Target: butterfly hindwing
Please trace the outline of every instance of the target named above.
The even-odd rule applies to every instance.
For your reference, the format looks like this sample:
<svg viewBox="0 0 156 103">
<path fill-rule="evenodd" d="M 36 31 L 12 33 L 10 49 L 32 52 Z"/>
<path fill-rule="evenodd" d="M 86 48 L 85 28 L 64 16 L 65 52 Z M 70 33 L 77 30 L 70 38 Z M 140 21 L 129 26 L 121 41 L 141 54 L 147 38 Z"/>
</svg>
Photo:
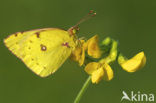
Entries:
<svg viewBox="0 0 156 103">
<path fill-rule="evenodd" d="M 12 35 L 6 39 L 4 41 L 6 45 L 9 49 L 10 50 L 25 63 L 27 67 L 31 69 L 33 72 L 42 77 L 45 77 L 56 71 L 64 62 L 70 55 L 75 46 L 75 44 L 73 40 L 74 39 L 69 36 L 68 32 L 60 29 L 53 28 L 51 28 L 46 29 L 42 29 L 31 31 L 21 33 L 20 31 L 17 35 L 16 37 L 15 34 Z M 67 45 L 62 45 L 64 44 L 69 44 Z"/>
</svg>

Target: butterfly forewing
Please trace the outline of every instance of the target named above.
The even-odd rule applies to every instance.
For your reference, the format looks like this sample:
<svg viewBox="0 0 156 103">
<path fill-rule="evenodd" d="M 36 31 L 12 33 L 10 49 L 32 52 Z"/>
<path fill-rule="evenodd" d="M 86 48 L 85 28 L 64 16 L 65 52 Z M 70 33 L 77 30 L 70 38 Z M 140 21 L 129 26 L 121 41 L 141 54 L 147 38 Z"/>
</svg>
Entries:
<svg viewBox="0 0 156 103">
<path fill-rule="evenodd" d="M 10 36 L 4 40 L 5 44 L 13 54 L 14 54 L 18 57 L 25 63 L 27 67 L 31 69 L 33 72 L 42 77 L 45 77 L 56 71 L 64 62 L 70 55 L 72 51 L 75 47 L 75 44 L 72 37 L 67 33 L 69 32 L 59 29 L 53 28 L 49 28 L 47 29 L 42 29 L 25 32 L 22 33 L 22 32 L 17 33 Z"/>
</svg>

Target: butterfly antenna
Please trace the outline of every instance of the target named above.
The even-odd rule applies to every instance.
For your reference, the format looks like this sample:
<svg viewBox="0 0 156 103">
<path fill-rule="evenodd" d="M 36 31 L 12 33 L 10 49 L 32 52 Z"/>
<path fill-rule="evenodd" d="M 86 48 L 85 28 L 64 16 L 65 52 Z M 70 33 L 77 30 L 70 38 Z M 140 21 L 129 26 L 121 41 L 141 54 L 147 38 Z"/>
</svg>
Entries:
<svg viewBox="0 0 156 103">
<path fill-rule="evenodd" d="M 80 21 L 75 24 L 77 25 L 72 26 L 74 27 L 69 28 L 68 32 L 72 35 L 73 34 L 72 30 L 74 29 L 79 30 L 78 25 L 91 18 L 92 16 L 93 18 L 96 14 L 97 13 L 92 10 L 91 9 L 87 15 L 86 15 L 81 19 L 80 20 Z"/>
<path fill-rule="evenodd" d="M 91 9 L 87 15 L 86 15 L 81 19 L 80 20 L 74 27 L 73 25 L 74 28 L 78 27 L 78 25 L 91 18 L 92 16 L 93 18 L 96 14 L 97 13 L 92 10 Z"/>
</svg>

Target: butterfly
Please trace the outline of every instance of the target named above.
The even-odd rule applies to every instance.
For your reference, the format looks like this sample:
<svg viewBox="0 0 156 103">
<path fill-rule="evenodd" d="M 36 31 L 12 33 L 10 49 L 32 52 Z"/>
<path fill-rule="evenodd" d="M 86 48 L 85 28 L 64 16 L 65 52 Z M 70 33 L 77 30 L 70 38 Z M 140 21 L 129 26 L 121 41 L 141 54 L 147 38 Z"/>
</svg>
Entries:
<svg viewBox="0 0 156 103">
<path fill-rule="evenodd" d="M 11 35 L 4 39 L 4 43 L 7 48 L 16 56 L 21 60 L 22 60 L 25 65 L 36 74 L 40 76 L 41 77 L 46 77 L 55 72 L 67 59 L 75 49 L 79 43 L 78 44 L 79 40 L 76 35 L 76 31 L 78 30 L 78 26 L 82 21 L 83 23 L 84 19 L 81 19 L 76 25 L 70 28 L 66 31 L 58 28 L 46 28 L 33 30 L 22 32 L 18 32 Z M 84 17 L 87 18 L 89 17 L 89 15 L 93 16 L 96 14 L 92 12 L 94 11 L 90 11 L 88 16 Z"/>
</svg>

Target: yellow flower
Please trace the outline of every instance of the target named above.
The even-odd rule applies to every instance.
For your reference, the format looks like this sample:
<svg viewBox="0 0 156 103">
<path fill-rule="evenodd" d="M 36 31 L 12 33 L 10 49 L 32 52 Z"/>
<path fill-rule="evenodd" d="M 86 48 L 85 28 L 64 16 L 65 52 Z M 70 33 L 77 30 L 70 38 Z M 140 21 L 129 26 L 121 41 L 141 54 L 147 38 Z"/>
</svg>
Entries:
<svg viewBox="0 0 156 103">
<path fill-rule="evenodd" d="M 96 35 L 94 36 L 87 41 L 87 43 L 88 55 L 93 57 L 94 58 L 99 58 L 101 56 L 101 52 L 99 47 L 98 44 L 98 36 Z"/>
<path fill-rule="evenodd" d="M 124 59 L 126 58 L 121 55 L 119 55 L 118 60 L 119 63 L 124 70 L 128 72 L 134 72 L 142 68 L 146 63 L 146 57 L 144 53 L 145 52 L 141 52 L 139 53 L 130 59 L 128 60 Z"/>
<path fill-rule="evenodd" d="M 84 40 L 80 40 L 80 45 L 78 45 L 78 47 L 73 51 L 71 55 L 71 59 L 78 62 L 80 66 L 82 66 L 84 62 L 85 58 L 85 51 L 87 50 L 88 55 L 93 57 L 94 58 L 99 58 L 101 56 L 101 52 L 98 45 L 98 36 L 96 35 L 91 38 L 86 42 Z"/>
<path fill-rule="evenodd" d="M 78 62 L 80 66 L 82 66 L 84 62 L 85 58 L 85 48 L 86 42 L 85 44 L 84 40 L 80 40 L 80 45 L 78 45 L 78 47 L 73 51 L 71 55 L 71 59 Z"/>
<path fill-rule="evenodd" d="M 110 64 L 105 63 L 91 62 L 92 63 L 88 63 L 85 68 L 85 71 L 90 75 L 91 75 L 92 84 L 93 83 L 97 83 L 95 84 L 99 83 L 99 81 L 103 79 L 108 81 L 112 79 L 113 77 L 113 72 L 110 66 L 108 65 Z"/>
</svg>

